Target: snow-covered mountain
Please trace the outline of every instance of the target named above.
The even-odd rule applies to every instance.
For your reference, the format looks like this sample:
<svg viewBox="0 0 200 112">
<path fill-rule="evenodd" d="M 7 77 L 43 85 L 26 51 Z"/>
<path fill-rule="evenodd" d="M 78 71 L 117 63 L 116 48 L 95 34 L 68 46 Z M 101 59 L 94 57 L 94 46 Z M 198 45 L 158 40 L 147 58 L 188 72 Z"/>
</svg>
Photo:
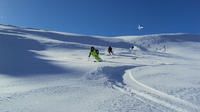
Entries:
<svg viewBox="0 0 200 112">
<path fill-rule="evenodd" d="M 43 30 L 2 25 L 0 25 L 0 112 L 109 112 L 162 112 L 200 112 L 200 98 L 200 35 L 188 34 L 161 34 L 137 36 L 106 37 L 82 35 Z M 94 57 L 88 58 L 89 50 L 92 45 L 100 51 L 100 57 L 105 61 L 101 62 L 94 62 Z M 108 45 L 113 47 L 114 55 L 109 56 L 107 52 Z M 134 48 L 130 49 L 132 45 Z"/>
</svg>

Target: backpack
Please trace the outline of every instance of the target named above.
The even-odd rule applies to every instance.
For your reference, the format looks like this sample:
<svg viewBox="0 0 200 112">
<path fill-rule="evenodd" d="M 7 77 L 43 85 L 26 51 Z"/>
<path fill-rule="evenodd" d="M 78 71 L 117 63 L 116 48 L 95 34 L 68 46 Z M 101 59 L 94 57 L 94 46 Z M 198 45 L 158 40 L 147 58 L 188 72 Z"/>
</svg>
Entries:
<svg viewBox="0 0 200 112">
<path fill-rule="evenodd" d="M 99 50 L 96 49 L 96 52 L 98 56 L 99 54 Z"/>
</svg>

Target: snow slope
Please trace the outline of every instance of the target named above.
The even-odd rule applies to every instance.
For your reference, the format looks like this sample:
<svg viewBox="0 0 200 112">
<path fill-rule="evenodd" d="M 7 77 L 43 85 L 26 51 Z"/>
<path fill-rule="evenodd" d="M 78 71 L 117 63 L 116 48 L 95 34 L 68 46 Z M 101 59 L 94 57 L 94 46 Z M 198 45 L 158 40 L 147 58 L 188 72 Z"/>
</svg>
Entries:
<svg viewBox="0 0 200 112">
<path fill-rule="evenodd" d="M 200 112 L 200 98 L 200 57 L 200 35 L 186 34 L 161 34 L 138 36 L 104 37 L 82 35 L 43 30 L 2 25 L 0 25 L 0 103 L 0 112 L 87 112 L 165 112 Z M 100 57 L 105 60 L 102 62 L 93 62 L 93 58 L 88 59 L 89 50 L 90 46 L 94 46 L 100 50 Z M 111 56 L 107 55 L 107 46 L 112 46 L 115 54 Z M 135 46 L 133 50 L 129 49 L 133 45 Z"/>
</svg>

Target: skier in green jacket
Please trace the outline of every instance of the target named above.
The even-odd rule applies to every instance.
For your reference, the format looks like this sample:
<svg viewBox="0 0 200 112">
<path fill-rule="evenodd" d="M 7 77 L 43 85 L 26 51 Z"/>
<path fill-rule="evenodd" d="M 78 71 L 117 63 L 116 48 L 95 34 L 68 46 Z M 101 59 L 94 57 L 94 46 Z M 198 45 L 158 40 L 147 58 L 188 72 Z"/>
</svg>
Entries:
<svg viewBox="0 0 200 112">
<path fill-rule="evenodd" d="M 104 61 L 99 57 L 99 51 L 97 50 L 92 46 L 90 49 L 90 52 L 88 57 L 90 58 L 91 54 L 98 62 Z"/>
</svg>

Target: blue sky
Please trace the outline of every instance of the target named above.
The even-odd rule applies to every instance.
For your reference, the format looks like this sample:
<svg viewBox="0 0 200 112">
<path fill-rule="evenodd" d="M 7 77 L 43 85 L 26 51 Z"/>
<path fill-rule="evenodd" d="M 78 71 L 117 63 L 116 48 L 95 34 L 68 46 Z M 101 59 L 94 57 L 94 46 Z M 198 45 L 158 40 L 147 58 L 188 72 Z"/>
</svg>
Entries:
<svg viewBox="0 0 200 112">
<path fill-rule="evenodd" d="M 158 34 L 156 33 L 191 33 L 200 34 L 200 0 L 0 0 L 0 24 L 14 25 L 19 26 L 35 28 L 51 30 L 74 33 L 90 35 L 112 36 L 131 35 Z M 139 30 L 136 29 L 139 24 L 143 25 L 145 29 Z"/>
</svg>

